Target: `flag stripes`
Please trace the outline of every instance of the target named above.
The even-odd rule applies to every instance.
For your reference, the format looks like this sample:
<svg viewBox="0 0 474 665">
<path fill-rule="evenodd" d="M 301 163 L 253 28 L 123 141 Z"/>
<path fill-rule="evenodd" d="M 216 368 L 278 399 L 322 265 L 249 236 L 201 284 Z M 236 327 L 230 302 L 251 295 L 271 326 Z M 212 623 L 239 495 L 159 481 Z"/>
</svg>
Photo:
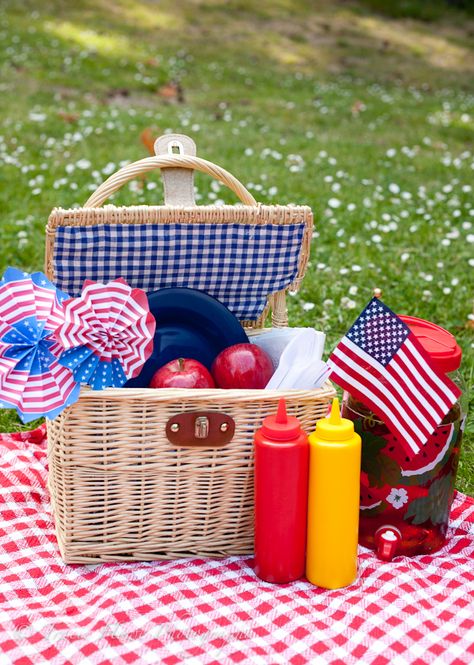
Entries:
<svg viewBox="0 0 474 665">
<path fill-rule="evenodd" d="M 416 434 L 404 418 L 403 408 L 383 385 L 362 368 L 358 368 L 356 363 L 344 354 L 335 349 L 328 363 L 331 370 L 330 378 L 343 388 L 349 392 L 376 413 L 383 413 L 383 418 L 387 425 L 397 429 L 407 442 L 415 455 L 421 448 L 416 441 Z"/>
</svg>

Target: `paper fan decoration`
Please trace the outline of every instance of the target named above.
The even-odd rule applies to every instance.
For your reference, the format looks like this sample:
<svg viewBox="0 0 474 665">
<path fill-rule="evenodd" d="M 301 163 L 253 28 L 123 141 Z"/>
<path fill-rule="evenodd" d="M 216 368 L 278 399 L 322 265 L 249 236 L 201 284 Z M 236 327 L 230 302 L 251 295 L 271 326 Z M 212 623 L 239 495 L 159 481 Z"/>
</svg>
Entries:
<svg viewBox="0 0 474 665">
<path fill-rule="evenodd" d="M 54 330 L 64 322 L 63 301 L 70 296 L 58 290 L 42 272 L 29 274 L 13 268 L 8 268 L 0 281 L 0 408 L 15 408 L 24 423 L 45 416 L 52 419 L 66 407 L 78 400 L 80 387 L 75 380 L 71 371 L 59 364 L 58 359 L 62 351 L 54 337 Z"/>
<path fill-rule="evenodd" d="M 60 359 L 60 363 L 71 370 L 78 382 L 87 384 L 97 391 L 109 387 L 121 387 L 129 379 L 138 375 L 143 365 L 152 352 L 155 327 L 155 320 L 149 309 L 146 293 L 139 289 L 133 289 L 121 278 L 105 284 L 85 281 L 81 296 L 64 302 L 65 318 L 64 322 L 56 332 L 56 338 L 65 350 Z"/>
</svg>

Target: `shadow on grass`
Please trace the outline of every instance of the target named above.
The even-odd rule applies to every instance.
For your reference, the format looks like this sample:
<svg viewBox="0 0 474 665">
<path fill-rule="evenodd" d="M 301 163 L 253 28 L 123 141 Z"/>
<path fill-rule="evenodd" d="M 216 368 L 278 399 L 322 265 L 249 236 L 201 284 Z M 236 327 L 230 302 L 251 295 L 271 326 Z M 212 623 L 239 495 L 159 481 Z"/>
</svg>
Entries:
<svg viewBox="0 0 474 665">
<path fill-rule="evenodd" d="M 462 13 L 474 16 L 474 6 L 471 0 L 431 0 L 427 2 L 424 0 L 359 0 L 358 4 L 370 11 L 392 18 L 408 18 L 428 22 L 437 21 L 452 15 L 453 10 L 459 12 L 459 18 L 462 19 Z"/>
<path fill-rule="evenodd" d="M 156 92 L 157 83 L 183 78 L 187 70 L 195 71 L 214 62 L 225 74 L 221 85 L 232 87 L 232 71 L 239 66 L 250 68 L 256 78 L 278 77 L 282 72 L 300 71 L 324 78 L 345 73 L 381 83 L 399 82 L 445 86 L 448 74 L 451 83 L 468 87 L 474 66 L 469 40 L 470 25 L 459 25 L 458 13 L 443 12 L 441 21 L 428 26 L 421 22 L 386 19 L 366 8 L 379 11 L 376 0 L 355 3 L 305 2 L 298 0 L 259 1 L 187 0 L 182 2 L 133 0 L 80 0 L 72 5 L 65 1 L 13 3 L 5 5 L 11 24 L 8 31 L 17 35 L 19 43 L 31 44 L 31 12 L 39 12 L 34 21 L 36 36 L 31 47 L 38 57 L 29 59 L 17 70 L 18 78 L 42 81 L 52 88 L 69 87 L 71 96 L 76 91 L 88 91 L 103 97 L 118 87 L 129 86 L 133 94 Z M 414 15 L 413 7 L 420 5 L 413 0 L 404 15 Z M 194 59 L 190 66 L 185 63 L 187 53 Z M 137 67 L 142 67 L 142 75 L 137 82 Z M 146 73 L 152 71 L 149 85 Z"/>
</svg>

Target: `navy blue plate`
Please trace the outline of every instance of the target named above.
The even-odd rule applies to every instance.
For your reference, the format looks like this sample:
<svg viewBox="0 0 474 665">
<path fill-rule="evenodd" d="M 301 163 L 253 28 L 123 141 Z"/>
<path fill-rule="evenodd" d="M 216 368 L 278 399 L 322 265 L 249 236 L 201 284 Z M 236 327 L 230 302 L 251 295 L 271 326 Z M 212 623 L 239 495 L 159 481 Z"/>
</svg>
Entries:
<svg viewBox="0 0 474 665">
<path fill-rule="evenodd" d="M 139 376 L 126 382 L 125 387 L 148 387 L 154 373 L 162 366 L 168 362 L 179 357 L 196 359 L 210 369 L 214 359 L 224 348 L 236 344 L 249 342 L 248 338 L 237 318 L 219 301 L 205 293 L 197 290 L 185 288 L 165 288 L 148 294 L 149 307 L 156 320 L 156 330 L 154 338 L 154 348 L 150 357 L 144 365 Z"/>
</svg>

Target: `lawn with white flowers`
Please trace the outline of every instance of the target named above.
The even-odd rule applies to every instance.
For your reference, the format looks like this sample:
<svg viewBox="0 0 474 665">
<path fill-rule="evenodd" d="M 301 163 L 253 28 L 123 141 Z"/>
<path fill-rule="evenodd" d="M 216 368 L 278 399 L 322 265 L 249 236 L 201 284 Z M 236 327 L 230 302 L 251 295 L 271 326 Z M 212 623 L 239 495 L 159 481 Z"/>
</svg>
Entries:
<svg viewBox="0 0 474 665">
<path fill-rule="evenodd" d="M 407 18 L 397 2 L 226 1 L 78 0 L 74 2 L 5 0 L 0 7 L 1 66 L 0 145 L 2 222 L 0 228 L 1 271 L 9 264 L 30 270 L 43 268 L 44 226 L 51 208 L 82 205 L 96 187 L 123 164 L 146 156 L 151 138 L 166 131 L 187 132 L 197 141 L 199 154 L 235 173 L 261 202 L 310 204 L 316 216 L 312 256 L 303 288 L 289 300 L 291 322 L 326 330 L 329 351 L 379 287 L 385 303 L 397 312 L 422 317 L 450 329 L 464 349 L 464 379 L 473 391 L 474 206 L 473 201 L 474 148 L 473 17 L 441 3 L 405 2 Z M 113 201 L 117 204 L 158 204 L 163 198 L 159 178 L 154 174 L 128 185 Z M 468 422 L 457 487 L 474 495 L 473 417 Z M 198 203 L 235 201 L 226 189 L 198 174 Z M 12 412 L 0 412 L 0 430 L 20 428 Z M 374 6 L 390 15 L 369 10 Z"/>
</svg>

